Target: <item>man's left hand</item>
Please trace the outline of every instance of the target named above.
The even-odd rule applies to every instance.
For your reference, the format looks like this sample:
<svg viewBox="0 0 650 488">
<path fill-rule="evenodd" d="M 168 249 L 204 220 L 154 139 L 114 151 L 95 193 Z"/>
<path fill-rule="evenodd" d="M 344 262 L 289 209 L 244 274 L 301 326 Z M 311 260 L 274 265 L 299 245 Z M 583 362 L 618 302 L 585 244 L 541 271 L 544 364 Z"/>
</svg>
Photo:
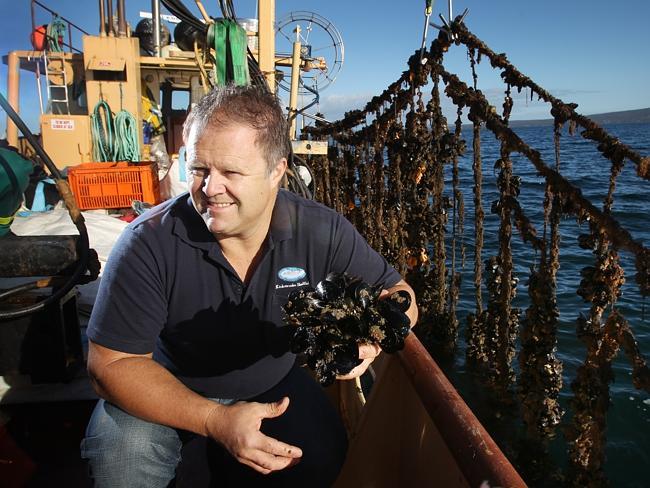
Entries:
<svg viewBox="0 0 650 488">
<path fill-rule="evenodd" d="M 338 380 L 348 380 L 353 379 L 362 375 L 377 356 L 381 353 L 381 347 L 377 344 L 367 344 L 359 344 L 359 359 L 364 360 L 360 364 L 351 370 L 348 374 L 336 376 Z"/>
<path fill-rule="evenodd" d="M 356 378 L 364 374 L 368 367 L 381 352 L 381 347 L 377 344 L 371 344 L 368 343 L 359 345 L 359 359 L 364 360 L 360 364 L 351 370 L 348 374 L 336 376 L 340 380 L 348 380 Z M 383 289 L 378 298 L 383 299 L 395 292 L 399 290 L 405 290 L 411 295 L 412 299 L 411 305 L 406 313 L 411 321 L 411 327 L 416 323 L 418 313 L 413 290 L 403 279 L 394 286 L 388 289 Z"/>
</svg>

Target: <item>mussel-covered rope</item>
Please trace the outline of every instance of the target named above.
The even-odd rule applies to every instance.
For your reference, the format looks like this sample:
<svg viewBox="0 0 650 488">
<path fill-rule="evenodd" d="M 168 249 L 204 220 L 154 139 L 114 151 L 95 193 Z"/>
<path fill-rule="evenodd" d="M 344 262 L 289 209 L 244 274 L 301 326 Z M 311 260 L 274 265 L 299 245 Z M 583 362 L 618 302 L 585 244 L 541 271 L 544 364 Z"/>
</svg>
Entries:
<svg viewBox="0 0 650 488">
<path fill-rule="evenodd" d="M 537 249 L 540 255 L 540 261 L 537 269 L 531 268 L 528 287 L 530 304 L 525 313 L 521 335 L 521 346 L 519 361 L 521 373 L 518 379 L 518 390 L 522 408 L 522 416 L 531 437 L 546 439 L 554 437 L 556 428 L 559 424 L 564 412 L 559 403 L 559 394 L 563 384 L 562 377 L 563 366 L 556 354 L 559 311 L 556 298 L 556 273 L 559 266 L 559 231 L 560 201 L 558 196 L 553 194 L 550 185 L 546 184 L 544 200 L 544 235 Z M 555 169 L 560 171 L 560 136 L 561 124 L 556 122 L 554 129 L 554 141 L 556 162 Z M 547 230 L 550 226 L 550 244 L 547 239 Z"/>
<path fill-rule="evenodd" d="M 456 149 L 452 156 L 452 191 L 453 195 L 452 222 L 451 266 L 449 285 L 449 290 L 448 311 L 451 323 L 457 326 L 458 322 L 456 315 L 456 307 L 459 299 L 460 291 L 461 274 L 457 269 L 457 243 L 460 247 L 461 259 L 464 265 L 464 248 L 462 239 L 463 233 L 464 202 L 460 186 L 460 182 L 458 160 L 465 150 L 462 135 L 462 116 L 463 112 L 461 106 L 457 110 L 457 116 L 455 124 L 454 139 L 454 145 Z"/>
<path fill-rule="evenodd" d="M 510 65 L 504 55 L 494 53 L 457 21 L 451 22 L 452 38 L 442 35 L 432 43 L 423 66 L 416 53 L 409 61 L 409 70 L 362 109 L 350 112 L 337 123 L 305 129 L 305 137 L 329 137 L 336 145 L 316 171 L 315 192 L 327 204 L 347 214 L 372 244 L 380 249 L 407 278 L 417 292 L 421 321 L 419 328 L 429 339 L 446 339 L 452 345 L 456 332 L 453 318 L 456 257 L 454 244 L 460 221 L 452 218 L 451 253 L 445 251 L 447 211 L 460 212 L 460 200 L 455 190 L 455 158 L 464 151 L 457 131 L 450 133 L 440 107 L 439 80 L 446 85 L 445 92 L 460 112 L 466 108 L 473 126 L 474 234 L 476 313 L 467 316 L 467 361 L 501 373 L 500 388 L 506 387 L 513 379 L 511 364 L 518 312 L 511 306 L 515 289 L 511 245 L 513 224 L 540 260 L 531 271 L 520 358 L 521 372 L 518 385 L 524 419 L 531 433 L 550 438 L 562 414 L 557 401 L 561 383 L 562 365 L 555 355 L 558 311 L 555 293 L 559 260 L 559 216 L 572 213 L 580 221 L 589 220 L 593 236 L 581 236 L 579 244 L 596 250 L 597 271 L 586 270 L 580 290 L 592 304 L 592 310 L 579 329 L 587 331 L 602 319 L 602 311 L 594 308 L 593 291 L 606 289 L 613 305 L 619 280 L 618 249 L 635 254 L 636 280 L 642 296 L 650 295 L 650 252 L 613 218 L 608 209 L 600 210 L 559 172 L 559 128 L 568 122 L 571 133 L 577 125 L 584 127 L 583 137 L 597 141 L 599 152 L 613 164 L 608 200 L 613 194 L 615 176 L 627 158 L 636 164 L 639 177 L 650 178 L 650 161 L 606 133 L 591 120 L 575 112 L 575 106 L 553 97 Z M 556 168 L 552 168 L 507 125 L 514 88 L 527 90 L 550 103 L 555 124 Z M 485 260 L 486 275 L 482 276 L 483 231 L 481 129 L 491 130 L 501 145 L 498 185 L 499 199 L 494 209 L 499 216 L 499 255 Z M 618 311 L 613 310 L 598 330 L 604 345 L 598 350 L 588 348 L 588 360 L 603 366 L 605 377 L 610 359 L 622 345 L 633 365 L 635 386 L 649 388 L 650 374 L 630 329 Z M 541 238 L 518 202 L 519 183 L 512 166 L 512 153 L 519 153 L 529 160 L 547 185 L 544 198 L 544 231 Z M 475 64 L 485 55 L 494 68 L 501 69 L 506 89 L 502 116 L 497 114 L 477 88 Z M 443 68 L 442 57 L 453 42 L 467 47 L 475 86 L 470 88 Z M 592 434 L 572 439 L 573 446 L 584 455 L 598 459 L 597 439 L 605 425 L 596 423 Z M 581 370 L 577 376 L 588 378 L 577 386 L 602 388 L 601 399 L 607 396 L 606 382 L 595 380 L 593 370 Z M 452 164 L 452 198 L 445 196 L 444 165 Z M 432 99 L 425 106 L 419 90 L 433 79 Z M 487 308 L 483 308 L 481 278 L 488 291 Z M 577 402 L 573 413 L 582 411 Z"/>
</svg>

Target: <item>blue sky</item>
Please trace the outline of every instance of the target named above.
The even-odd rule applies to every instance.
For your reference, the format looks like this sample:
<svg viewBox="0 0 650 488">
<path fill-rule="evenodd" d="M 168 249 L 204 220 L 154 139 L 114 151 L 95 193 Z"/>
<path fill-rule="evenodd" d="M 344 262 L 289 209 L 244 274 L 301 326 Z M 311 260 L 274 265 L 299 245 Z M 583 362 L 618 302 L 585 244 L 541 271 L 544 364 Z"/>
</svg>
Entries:
<svg viewBox="0 0 650 488">
<path fill-rule="evenodd" d="M 454 15 L 468 7 L 467 26 L 496 52 L 505 52 L 516 67 L 563 101 L 579 103 L 579 113 L 588 114 L 650 107 L 650 29 L 646 26 L 650 15 L 650 2 L 639 0 L 563 0 L 530 1 L 516 0 L 454 0 Z M 424 20 L 424 1 L 316 0 L 276 0 L 276 17 L 278 21 L 291 11 L 314 11 L 333 23 L 341 33 L 345 48 L 345 60 L 335 82 L 321 92 L 320 110 L 330 119 L 339 118 L 345 111 L 363 106 L 373 96 L 381 92 L 406 69 L 406 60 L 420 45 Z M 0 18 L 0 50 L 2 54 L 18 49 L 29 49 L 30 9 L 28 0 L 3 1 L 3 14 Z M 90 32 L 97 33 L 98 17 L 96 0 L 40 0 L 45 4 Z M 37 129 L 38 105 L 33 74 L 22 71 L 21 86 L 21 111 L 30 128 Z M 523 94 L 515 99 L 514 119 L 548 118 L 549 107 L 539 102 L 526 100 Z M 479 86 L 497 105 L 504 87 L 485 61 L 479 68 Z M 465 49 L 452 47 L 446 58 L 446 68 L 467 80 L 470 74 Z M 139 20 L 139 10 L 150 10 L 151 2 L 147 0 L 126 0 L 128 21 L 134 26 Z M 238 17 L 255 17 L 257 2 L 253 0 L 234 0 Z M 439 23 L 438 13 L 447 14 L 447 1 L 434 1 L 433 20 Z M 0 67 L 0 89 L 6 95 L 6 65 Z M 203 0 L 211 15 L 218 16 L 217 2 Z M 36 23 L 47 23 L 51 18 L 41 10 Z M 0 116 L 0 138 L 5 134 L 5 116 Z M 427 45 L 438 32 L 430 27 Z M 198 13 L 192 0 L 184 0 L 187 6 Z"/>
</svg>

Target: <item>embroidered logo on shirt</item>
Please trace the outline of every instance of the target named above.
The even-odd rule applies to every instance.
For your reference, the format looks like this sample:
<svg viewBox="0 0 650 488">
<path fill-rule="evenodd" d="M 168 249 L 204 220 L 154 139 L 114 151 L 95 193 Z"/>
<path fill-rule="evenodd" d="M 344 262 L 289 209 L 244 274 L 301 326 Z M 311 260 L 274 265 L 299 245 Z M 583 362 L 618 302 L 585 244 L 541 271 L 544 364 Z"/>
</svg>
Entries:
<svg viewBox="0 0 650 488">
<path fill-rule="evenodd" d="M 278 277 L 284 281 L 293 283 L 298 281 L 306 277 L 306 272 L 304 269 L 296 267 L 285 267 L 280 269 L 278 273 Z"/>
</svg>

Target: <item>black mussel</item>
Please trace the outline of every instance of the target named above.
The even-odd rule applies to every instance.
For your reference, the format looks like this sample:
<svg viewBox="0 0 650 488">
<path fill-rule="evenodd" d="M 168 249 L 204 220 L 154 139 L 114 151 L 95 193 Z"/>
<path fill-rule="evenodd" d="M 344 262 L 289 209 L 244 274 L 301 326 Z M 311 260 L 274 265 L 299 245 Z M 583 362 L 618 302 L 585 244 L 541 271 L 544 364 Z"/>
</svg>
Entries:
<svg viewBox="0 0 650 488">
<path fill-rule="evenodd" d="M 389 327 L 393 329 L 399 329 L 410 326 L 410 320 L 407 315 L 403 312 L 390 300 L 383 300 L 378 303 L 378 312 L 386 321 Z"/>
<path fill-rule="evenodd" d="M 310 296 L 305 297 L 304 301 L 305 307 L 305 311 L 308 313 L 316 313 L 325 307 L 325 303 L 316 297 L 310 295 Z"/>
<path fill-rule="evenodd" d="M 398 290 L 385 299 L 388 300 L 392 303 L 396 305 L 399 310 L 405 313 L 409 308 L 411 304 L 411 295 L 407 291 L 403 290 Z"/>
<path fill-rule="evenodd" d="M 359 357 L 359 350 L 355 341 L 348 341 L 348 342 L 332 347 L 332 367 L 338 375 L 344 375 L 349 373 L 355 367 L 362 363 L 362 361 Z"/>
<path fill-rule="evenodd" d="M 301 327 L 297 327 L 291 339 L 290 348 L 292 353 L 297 354 L 304 352 L 310 353 L 308 351 L 316 345 L 316 335 L 312 327 L 299 326 Z"/>
<path fill-rule="evenodd" d="M 382 340 L 379 343 L 380 347 L 387 353 L 392 353 L 397 351 L 403 347 L 403 340 L 398 335 L 396 330 L 390 327 L 382 328 L 383 336 Z"/>
<path fill-rule="evenodd" d="M 377 324 L 382 324 L 386 321 L 378 311 L 376 307 L 372 307 L 364 310 L 363 319 L 367 327 Z"/>
<path fill-rule="evenodd" d="M 316 287 L 316 292 L 319 297 L 320 298 L 327 301 L 332 301 L 342 297 L 346 287 L 346 279 L 345 274 L 339 273 L 329 273 L 326 278 L 318 283 Z"/>
<path fill-rule="evenodd" d="M 330 349 L 334 345 L 341 343 L 344 339 L 343 335 L 339 328 L 335 324 L 333 325 L 324 326 L 319 329 L 318 342 L 325 350 Z"/>
<path fill-rule="evenodd" d="M 324 305 L 320 299 L 314 294 L 316 293 L 303 290 L 297 290 L 289 294 L 287 301 L 283 308 L 284 312 L 290 315 L 305 314 L 312 314 L 321 309 Z"/>
<path fill-rule="evenodd" d="M 304 299 L 304 298 L 310 294 L 310 292 L 306 290 L 302 289 L 292 291 L 288 296 L 287 306 L 290 303 L 294 303 Z"/>
<path fill-rule="evenodd" d="M 319 315 L 319 319 L 322 323 L 330 325 L 336 325 L 340 321 L 344 319 L 349 316 L 348 311 L 340 308 L 335 307 L 329 306 L 324 307 Z"/>
<path fill-rule="evenodd" d="M 348 316 L 339 321 L 337 325 L 342 334 L 342 335 L 350 337 L 362 337 L 366 335 L 366 325 L 364 321 L 354 316 L 348 315 Z"/>
<path fill-rule="evenodd" d="M 313 369 L 315 373 L 317 379 L 322 386 L 328 386 L 332 384 L 336 378 L 336 372 L 332 368 L 330 364 L 323 359 L 318 359 L 315 363 Z"/>
<path fill-rule="evenodd" d="M 322 360 L 315 355 L 306 355 L 306 363 L 309 368 L 313 371 L 315 372 L 316 371 L 316 367 L 321 363 L 318 362 Z"/>
<path fill-rule="evenodd" d="M 360 280 L 356 280 L 351 283 L 346 290 L 346 294 L 353 299 L 364 309 L 370 306 L 376 302 L 382 289 L 382 286 L 372 286 Z"/>
</svg>

